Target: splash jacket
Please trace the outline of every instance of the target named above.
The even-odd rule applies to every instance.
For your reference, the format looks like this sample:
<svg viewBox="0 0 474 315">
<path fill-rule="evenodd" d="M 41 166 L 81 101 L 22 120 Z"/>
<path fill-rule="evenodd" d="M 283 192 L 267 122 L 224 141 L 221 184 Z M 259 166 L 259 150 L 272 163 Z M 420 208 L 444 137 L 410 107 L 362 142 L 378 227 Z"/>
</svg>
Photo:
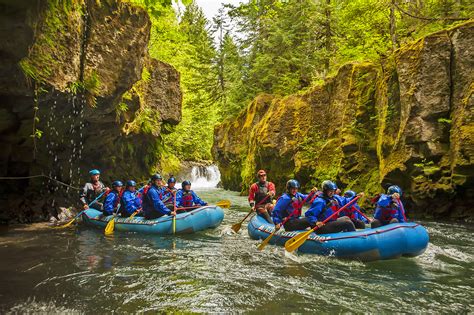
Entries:
<svg viewBox="0 0 474 315">
<path fill-rule="evenodd" d="M 141 200 L 139 197 L 138 198 L 134 192 L 127 190 L 126 189 L 122 196 L 121 201 L 122 204 L 121 209 L 124 214 L 129 216 L 134 213 L 137 209 L 141 208 Z"/>
<path fill-rule="evenodd" d="M 301 209 L 303 205 L 303 201 L 307 198 L 307 195 L 297 192 L 295 196 L 293 196 L 288 193 L 283 194 L 278 200 L 273 210 L 272 215 L 272 219 L 275 225 L 282 223 L 285 218 L 291 215 L 291 217 L 288 221 L 298 218 L 301 214 Z M 293 214 L 296 208 L 297 213 Z"/>
<path fill-rule="evenodd" d="M 367 219 L 363 216 L 356 210 L 361 210 L 360 206 L 356 202 L 341 212 L 339 212 L 339 217 L 343 217 L 346 216 L 350 218 L 352 220 L 360 220 L 364 222 L 365 223 L 369 223 Z M 345 198 L 345 203 L 343 204 L 346 204 L 351 201 L 354 197 L 350 198 Z"/>
<path fill-rule="evenodd" d="M 305 215 L 308 219 L 311 225 L 315 225 L 318 221 L 322 222 L 329 217 L 341 207 L 345 205 L 348 200 L 347 199 L 338 195 L 334 195 L 331 199 L 330 197 L 324 195 L 320 195 L 313 201 L 310 207 L 306 212 Z M 337 217 L 333 217 L 327 222 L 331 222 L 337 220 Z"/>
<path fill-rule="evenodd" d="M 402 210 L 397 203 L 393 201 L 391 195 L 382 194 L 378 200 L 376 210 L 375 209 L 374 219 L 377 219 L 383 222 L 388 222 L 395 218 L 401 223 L 405 222 L 404 215 Z"/>
<path fill-rule="evenodd" d="M 104 202 L 104 212 L 106 215 L 110 215 L 114 213 L 114 211 L 118 205 L 120 201 L 120 197 L 119 192 L 115 191 L 117 190 L 112 190 L 107 196 Z"/>
<path fill-rule="evenodd" d="M 255 202 L 255 204 L 259 204 L 261 202 L 264 204 L 269 203 L 273 202 L 271 197 L 266 198 L 267 196 L 268 192 L 272 191 L 275 196 L 276 192 L 275 185 L 271 182 L 267 182 L 262 183 L 258 182 L 251 185 L 249 191 L 248 201 L 251 202 Z M 265 202 L 262 202 L 263 201 L 266 197 Z"/>
<path fill-rule="evenodd" d="M 171 211 L 164 205 L 160 198 L 160 194 L 162 190 L 159 186 L 152 185 L 148 190 L 143 196 L 143 209 L 146 218 L 155 218 L 160 217 L 164 215 L 170 215 Z"/>
</svg>

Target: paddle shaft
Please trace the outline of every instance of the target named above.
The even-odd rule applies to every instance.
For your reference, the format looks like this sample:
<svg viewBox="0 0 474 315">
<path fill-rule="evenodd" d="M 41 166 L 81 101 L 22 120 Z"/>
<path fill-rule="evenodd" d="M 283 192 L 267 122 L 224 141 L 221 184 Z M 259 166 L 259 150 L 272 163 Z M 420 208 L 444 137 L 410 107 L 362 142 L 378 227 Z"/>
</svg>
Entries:
<svg viewBox="0 0 474 315">
<path fill-rule="evenodd" d="M 240 225 L 251 215 L 255 208 L 263 203 L 270 195 L 268 195 L 264 198 L 258 203 L 253 207 L 251 209 L 249 212 L 243 219 L 239 224 Z"/>
<path fill-rule="evenodd" d="M 295 209 L 293 212 L 282 221 L 281 225 L 284 225 L 291 217 L 295 215 L 301 210 L 303 206 L 309 198 L 315 192 L 311 192 L 303 201 L 300 208 Z M 322 193 L 320 192 L 314 196 L 315 198 L 320 195 Z M 313 201 L 314 199 L 314 198 L 312 199 Z"/>
<path fill-rule="evenodd" d="M 338 214 L 343 210 L 347 208 L 349 206 L 354 204 L 361 196 L 357 196 L 357 197 L 348 202 L 347 204 L 339 209 L 323 221 L 322 220 L 323 225 L 326 223 Z M 315 231 L 321 226 L 316 225 L 315 227 L 311 229 L 311 231 Z"/>
<path fill-rule="evenodd" d="M 397 200 L 397 204 L 398 204 L 402 212 L 405 222 L 407 222 L 407 220 L 404 207 L 399 197 Z"/>
</svg>

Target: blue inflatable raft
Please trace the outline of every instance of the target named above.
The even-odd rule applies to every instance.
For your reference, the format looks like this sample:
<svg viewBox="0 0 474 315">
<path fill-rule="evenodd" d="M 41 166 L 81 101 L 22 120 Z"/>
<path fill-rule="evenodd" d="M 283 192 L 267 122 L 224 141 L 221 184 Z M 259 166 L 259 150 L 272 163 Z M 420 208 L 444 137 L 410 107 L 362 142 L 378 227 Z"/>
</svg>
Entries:
<svg viewBox="0 0 474 315">
<path fill-rule="evenodd" d="M 424 227 L 416 223 L 400 223 L 398 224 L 391 224 L 374 229 L 369 228 L 353 232 L 349 232 L 317 235 L 318 234 L 312 233 L 305 243 L 299 247 L 298 252 L 315 254 L 348 259 L 354 259 L 364 261 L 371 261 L 397 258 L 401 256 L 412 257 L 422 254 L 425 250 L 429 241 L 429 235 Z M 248 232 L 251 238 L 256 239 L 264 239 L 274 231 L 274 225 L 269 223 L 264 219 L 259 216 L 255 216 L 248 224 Z M 283 246 L 287 240 L 301 232 L 302 231 L 286 232 L 281 231 L 276 233 L 269 243 Z"/>
<path fill-rule="evenodd" d="M 223 220 L 224 216 L 224 212 L 219 206 L 204 206 L 185 213 L 178 213 L 176 217 L 176 234 L 188 234 L 207 229 L 217 227 Z M 143 217 L 136 217 L 131 219 L 118 217 L 115 220 L 115 230 L 118 231 L 165 235 L 168 234 L 173 234 L 172 216 L 164 216 L 157 219 L 147 220 Z M 93 226 L 104 229 L 109 221 L 113 216 L 102 217 L 102 212 L 95 209 L 87 209 L 82 215 L 83 223 L 89 226 Z"/>
</svg>

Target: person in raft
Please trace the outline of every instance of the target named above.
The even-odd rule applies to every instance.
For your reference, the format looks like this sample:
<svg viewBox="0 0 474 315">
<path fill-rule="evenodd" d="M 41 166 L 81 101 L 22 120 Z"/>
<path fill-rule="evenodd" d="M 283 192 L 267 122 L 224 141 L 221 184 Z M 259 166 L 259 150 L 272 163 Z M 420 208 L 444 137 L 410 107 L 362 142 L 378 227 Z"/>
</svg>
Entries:
<svg viewBox="0 0 474 315">
<path fill-rule="evenodd" d="M 100 171 L 96 169 L 92 169 L 94 170 L 89 171 L 90 178 L 91 178 L 90 182 L 85 184 L 81 192 L 80 197 L 80 201 L 84 209 L 88 209 L 90 203 L 94 201 L 98 196 L 108 189 L 99 179 L 100 177 Z M 90 207 L 100 211 L 103 207 L 102 203 L 96 200 Z"/>
<path fill-rule="evenodd" d="M 362 215 L 361 214 L 361 209 L 359 205 L 356 202 L 348 208 L 344 210 L 343 210 L 339 213 L 339 217 L 348 217 L 353 222 L 355 227 L 358 229 L 365 229 L 365 224 L 370 222 Z M 356 193 L 352 190 L 348 190 L 343 195 L 346 200 L 345 204 L 346 203 L 349 202 L 354 198 L 356 197 Z"/>
<path fill-rule="evenodd" d="M 341 217 L 336 216 L 330 219 L 326 224 L 321 223 L 328 218 L 348 201 L 344 198 L 335 194 L 337 187 L 334 182 L 327 180 L 322 183 L 322 189 L 323 193 L 314 200 L 305 215 L 311 227 L 320 226 L 315 232 L 318 234 L 323 234 L 354 231 L 356 230 L 353 222 L 347 216 Z"/>
<path fill-rule="evenodd" d="M 263 170 L 258 170 L 257 175 L 258 181 L 250 186 L 248 199 L 250 204 L 251 208 L 255 210 L 259 216 L 263 217 L 269 223 L 273 224 L 271 217 L 273 206 L 272 200 L 276 193 L 275 185 L 271 182 L 267 181 L 267 173 Z"/>
<path fill-rule="evenodd" d="M 306 217 L 300 218 L 304 200 L 309 196 L 298 192 L 300 185 L 298 181 L 293 178 L 286 183 L 286 192 L 277 201 L 272 212 L 272 217 L 276 230 L 279 230 L 283 224 L 286 231 L 303 230 L 311 226 Z M 282 223 L 286 220 L 286 223 Z"/>
<path fill-rule="evenodd" d="M 161 195 L 161 199 L 162 201 L 168 209 L 173 210 L 174 210 L 175 202 L 175 196 L 177 192 L 177 190 L 175 187 L 176 183 L 176 179 L 171 175 L 171 177 L 167 180 L 168 186 L 164 187 Z"/>
<path fill-rule="evenodd" d="M 110 215 L 114 214 L 120 202 L 120 201 L 122 194 L 123 183 L 121 181 L 117 180 L 112 183 L 112 189 L 107 195 L 105 199 L 104 204 L 103 214 L 107 216 Z"/>
<path fill-rule="evenodd" d="M 374 216 L 374 219 L 371 224 L 371 228 L 375 228 L 389 224 L 394 223 L 401 223 L 406 222 L 403 204 L 400 199 L 401 194 L 402 196 L 402 191 L 400 187 L 395 185 L 391 185 L 387 190 L 387 194 L 381 194 L 377 201 L 377 204 Z"/>
<path fill-rule="evenodd" d="M 187 180 L 186 180 L 182 182 L 182 189 L 178 190 L 176 194 L 176 201 L 177 207 L 192 207 L 195 205 L 205 206 L 209 204 L 199 198 L 194 191 L 191 190 L 191 182 Z"/>
<path fill-rule="evenodd" d="M 133 180 L 127 180 L 125 190 L 123 193 L 121 200 L 121 217 L 130 217 L 134 212 L 138 212 L 137 214 L 142 211 L 142 203 L 141 198 L 137 196 L 136 191 L 136 182 Z"/>
<path fill-rule="evenodd" d="M 151 177 L 149 189 L 143 191 L 143 198 L 142 203 L 144 215 L 146 219 L 155 219 L 161 217 L 165 215 L 176 215 L 176 212 L 169 210 L 161 200 L 160 195 L 162 195 L 162 185 L 161 187 L 162 177 L 158 174 L 156 174 Z"/>
</svg>

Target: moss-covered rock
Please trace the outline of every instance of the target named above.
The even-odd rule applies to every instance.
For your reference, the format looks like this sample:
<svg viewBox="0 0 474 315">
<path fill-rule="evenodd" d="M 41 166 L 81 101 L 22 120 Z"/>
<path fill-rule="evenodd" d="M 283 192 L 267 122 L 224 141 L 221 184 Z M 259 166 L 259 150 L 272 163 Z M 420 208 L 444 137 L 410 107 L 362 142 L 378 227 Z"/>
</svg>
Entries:
<svg viewBox="0 0 474 315">
<path fill-rule="evenodd" d="M 326 179 L 335 179 L 341 187 L 367 192 L 369 196 L 382 191 L 386 183 L 400 184 L 406 192 L 410 214 L 464 219 L 474 216 L 474 212 L 468 205 L 473 203 L 473 135 L 472 120 L 474 55 L 470 48 L 474 43 L 474 22 L 470 21 L 455 28 L 430 35 L 402 48 L 378 64 L 364 63 L 349 63 L 340 68 L 336 76 L 313 88 L 284 98 L 267 95 L 257 97 L 238 117 L 225 122 L 216 128 L 213 154 L 220 167 L 224 188 L 245 191 L 254 179 L 256 170 L 263 168 L 268 169 L 270 180 L 275 181 L 280 193 L 286 180 L 297 177 L 307 189 Z"/>
<path fill-rule="evenodd" d="M 147 51 L 151 25 L 147 12 L 128 3 L 117 0 L 40 0 L 36 1 L 1 4 L 0 55 L 9 57 L 0 60 L 0 71 L 3 75 L 0 81 L 0 112 L 8 119 L 0 122 L 0 143 L 5 149 L 0 156 L 0 176 L 25 176 L 43 174 L 76 187 L 82 185 L 90 168 L 103 169 L 103 181 L 108 182 L 115 179 L 140 179 L 148 176 L 160 162 L 161 140 L 160 135 L 168 124 L 177 124 L 181 118 L 181 95 L 178 73 L 172 66 L 150 58 Z M 34 178 L 29 180 L 2 183 L 0 191 L 0 222 L 20 217 L 35 220 L 48 217 L 48 213 L 67 198 L 67 205 L 77 198 L 77 191 L 65 188 L 50 180 Z M 18 195 L 30 196 L 27 200 L 16 201 Z M 23 209 L 23 214 L 10 210 L 14 206 Z"/>
</svg>

